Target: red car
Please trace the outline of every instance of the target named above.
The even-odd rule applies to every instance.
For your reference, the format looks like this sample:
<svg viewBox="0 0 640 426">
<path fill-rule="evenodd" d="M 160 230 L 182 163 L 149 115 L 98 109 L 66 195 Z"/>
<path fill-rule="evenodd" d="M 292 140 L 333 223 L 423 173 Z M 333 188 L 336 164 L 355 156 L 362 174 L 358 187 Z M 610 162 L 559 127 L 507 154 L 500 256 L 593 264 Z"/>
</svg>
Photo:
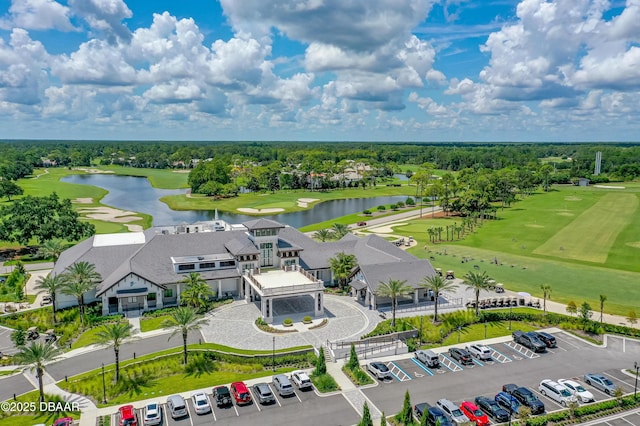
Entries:
<svg viewBox="0 0 640 426">
<path fill-rule="evenodd" d="M 472 421 L 478 426 L 489 426 L 490 422 L 487 415 L 480 410 L 473 402 L 463 401 L 460 406 L 461 411 Z"/>
<path fill-rule="evenodd" d="M 64 417 L 66 418 L 60 418 L 54 421 L 53 426 L 72 426 L 74 421 L 73 418 L 69 417 Z"/>
<path fill-rule="evenodd" d="M 120 419 L 119 422 L 119 426 L 138 426 L 137 417 L 133 405 L 126 405 L 119 408 L 119 415 Z"/>
<path fill-rule="evenodd" d="M 235 382 L 230 384 L 230 389 L 231 393 L 237 405 L 244 405 L 252 403 L 251 395 L 246 385 L 242 382 Z"/>
</svg>

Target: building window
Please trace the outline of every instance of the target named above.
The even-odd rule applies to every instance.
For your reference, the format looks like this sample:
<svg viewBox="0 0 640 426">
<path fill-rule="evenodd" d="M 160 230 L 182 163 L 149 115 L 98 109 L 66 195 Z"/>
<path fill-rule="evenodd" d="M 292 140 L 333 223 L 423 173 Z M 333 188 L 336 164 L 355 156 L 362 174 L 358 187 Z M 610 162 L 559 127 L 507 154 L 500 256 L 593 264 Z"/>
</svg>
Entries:
<svg viewBox="0 0 640 426">
<path fill-rule="evenodd" d="M 148 293 L 147 298 L 148 301 L 155 301 L 157 296 L 156 293 Z"/>
<path fill-rule="evenodd" d="M 216 265 L 215 262 L 209 262 L 205 263 L 200 263 L 199 266 L 200 269 L 211 269 L 215 268 Z"/>
<path fill-rule="evenodd" d="M 234 260 L 231 260 L 227 261 L 221 261 L 220 263 L 220 267 L 230 267 L 235 266 L 235 262 Z"/>
<path fill-rule="evenodd" d="M 137 297 L 129 297 L 128 300 L 129 303 L 136 303 L 137 301 Z"/>
<path fill-rule="evenodd" d="M 294 259 L 287 259 L 289 260 L 285 260 L 284 263 L 285 266 L 291 266 L 296 265 L 296 260 Z"/>
<path fill-rule="evenodd" d="M 195 264 L 185 264 L 181 265 L 178 265 L 178 270 L 181 271 L 195 270 Z"/>
<path fill-rule="evenodd" d="M 173 289 L 166 289 L 165 291 L 164 289 L 163 296 L 165 298 L 172 298 L 173 296 Z"/>
<path fill-rule="evenodd" d="M 261 261 L 261 266 L 272 266 L 273 264 L 273 243 L 268 242 L 270 243 L 260 243 Z"/>
<path fill-rule="evenodd" d="M 242 271 L 244 272 L 246 270 L 250 270 L 254 269 L 254 264 L 250 263 L 247 263 L 242 265 Z"/>
</svg>

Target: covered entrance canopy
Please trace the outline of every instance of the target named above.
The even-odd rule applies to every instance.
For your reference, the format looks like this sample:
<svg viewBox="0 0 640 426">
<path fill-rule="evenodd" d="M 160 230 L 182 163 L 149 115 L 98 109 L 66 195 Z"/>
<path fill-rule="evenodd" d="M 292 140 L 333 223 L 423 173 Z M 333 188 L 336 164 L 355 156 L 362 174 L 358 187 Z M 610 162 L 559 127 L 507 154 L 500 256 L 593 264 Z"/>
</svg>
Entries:
<svg viewBox="0 0 640 426">
<path fill-rule="evenodd" d="M 255 296 L 259 296 L 261 307 L 261 311 L 263 320 L 269 323 L 273 322 L 273 303 L 274 299 L 284 298 L 303 295 L 309 295 L 313 297 L 314 301 L 314 317 L 324 313 L 323 296 L 324 285 L 322 281 L 317 279 L 313 276 L 297 265 L 294 265 L 266 271 L 246 271 L 244 276 L 246 285 L 249 287 L 245 292 L 245 299 L 249 301 L 254 300 Z"/>
</svg>

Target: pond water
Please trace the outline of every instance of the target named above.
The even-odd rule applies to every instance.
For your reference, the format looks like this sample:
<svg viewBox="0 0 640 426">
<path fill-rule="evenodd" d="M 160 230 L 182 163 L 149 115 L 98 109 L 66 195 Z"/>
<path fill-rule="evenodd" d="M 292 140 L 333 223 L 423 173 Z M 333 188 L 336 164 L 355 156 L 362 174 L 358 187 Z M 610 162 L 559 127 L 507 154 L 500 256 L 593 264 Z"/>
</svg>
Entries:
<svg viewBox="0 0 640 426">
<path fill-rule="evenodd" d="M 201 210 L 179 211 L 171 209 L 159 199 L 168 195 L 185 194 L 185 189 L 172 190 L 153 188 L 145 177 L 122 176 L 111 174 L 88 174 L 65 176 L 62 181 L 70 183 L 90 185 L 105 189 L 110 192 L 100 201 L 104 204 L 121 209 L 145 213 L 153 216 L 153 226 L 167 225 L 214 220 L 215 210 Z M 389 204 L 407 200 L 405 196 L 384 196 L 371 198 L 332 200 L 323 202 L 308 210 L 281 214 L 253 216 L 223 212 L 219 212 L 218 217 L 230 223 L 240 223 L 261 217 L 271 219 L 298 228 L 375 207 L 382 204 Z"/>
</svg>

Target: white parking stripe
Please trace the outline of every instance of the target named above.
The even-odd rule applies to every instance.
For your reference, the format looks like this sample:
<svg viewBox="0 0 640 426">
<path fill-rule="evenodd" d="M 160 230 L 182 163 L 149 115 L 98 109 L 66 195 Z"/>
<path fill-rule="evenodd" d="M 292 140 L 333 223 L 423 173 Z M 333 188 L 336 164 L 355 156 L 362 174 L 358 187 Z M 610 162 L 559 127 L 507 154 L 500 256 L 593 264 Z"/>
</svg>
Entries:
<svg viewBox="0 0 640 426">
<path fill-rule="evenodd" d="M 259 401 L 255 396 L 251 389 L 252 388 L 248 388 L 249 391 L 251 395 L 252 400 L 256 406 L 259 412 L 261 409 Z M 255 389 L 254 390 L 255 392 Z"/>
<path fill-rule="evenodd" d="M 568 344 L 569 345 L 575 348 L 579 349 L 581 348 L 577 345 L 573 343 L 569 342 L 569 341 L 559 337 L 556 334 L 556 339 Z"/>
<path fill-rule="evenodd" d="M 188 411 L 188 416 L 191 426 L 193 426 L 193 422 L 192 415 L 189 408 L 189 404 L 187 403 L 186 402 L 187 413 Z"/>
<path fill-rule="evenodd" d="M 621 419 L 632 425 L 633 425 L 635 424 L 631 422 L 624 417 L 619 418 Z"/>
<path fill-rule="evenodd" d="M 296 392 L 294 392 L 294 394 L 300 403 L 302 403 L 301 399 L 300 398 Z"/>
<path fill-rule="evenodd" d="M 237 418 L 239 415 L 239 411 L 238 413 L 237 406 L 234 404 L 232 405 L 236 413 Z"/>
<path fill-rule="evenodd" d="M 631 385 L 624 380 L 616 377 L 605 372 L 602 373 L 602 374 L 607 376 L 614 380 L 614 383 L 617 382 L 621 383 L 625 385 L 631 389 L 634 389 L 633 385 Z"/>
<path fill-rule="evenodd" d="M 273 394 L 276 401 L 281 408 L 282 406 L 280 402 L 276 392 L 274 392 L 274 389 L 270 386 L 272 385 L 268 385 L 271 390 L 271 391 Z"/>
<path fill-rule="evenodd" d="M 206 394 L 210 404 L 211 408 L 211 413 L 214 419 L 214 421 L 217 421 L 214 410 L 214 406 L 216 406 L 213 396 L 213 395 Z"/>
</svg>

